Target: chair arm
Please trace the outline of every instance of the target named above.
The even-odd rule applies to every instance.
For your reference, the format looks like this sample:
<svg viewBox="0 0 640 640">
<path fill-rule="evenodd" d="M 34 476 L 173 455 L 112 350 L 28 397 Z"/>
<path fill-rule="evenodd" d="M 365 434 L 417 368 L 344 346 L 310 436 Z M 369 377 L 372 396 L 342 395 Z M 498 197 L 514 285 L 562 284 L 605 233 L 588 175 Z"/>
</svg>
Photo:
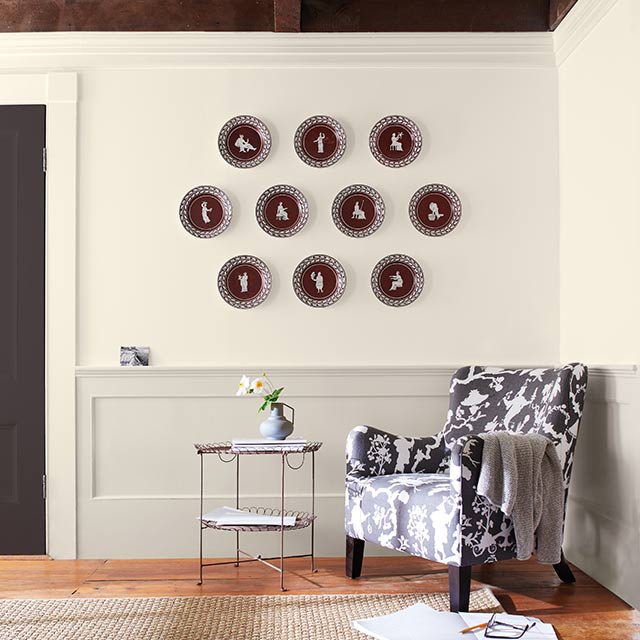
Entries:
<svg viewBox="0 0 640 640">
<path fill-rule="evenodd" d="M 476 435 L 468 435 L 462 437 L 455 442 L 451 448 L 450 474 L 452 495 L 460 500 L 463 495 L 472 496 L 477 493 L 477 487 L 482 459 L 484 443 L 482 438 Z"/>
<path fill-rule="evenodd" d="M 445 446 L 442 434 L 428 437 L 403 437 L 368 426 L 357 426 L 349 433 L 346 446 L 347 479 L 354 479 L 400 473 L 433 473 L 446 471 L 449 453 Z"/>
</svg>

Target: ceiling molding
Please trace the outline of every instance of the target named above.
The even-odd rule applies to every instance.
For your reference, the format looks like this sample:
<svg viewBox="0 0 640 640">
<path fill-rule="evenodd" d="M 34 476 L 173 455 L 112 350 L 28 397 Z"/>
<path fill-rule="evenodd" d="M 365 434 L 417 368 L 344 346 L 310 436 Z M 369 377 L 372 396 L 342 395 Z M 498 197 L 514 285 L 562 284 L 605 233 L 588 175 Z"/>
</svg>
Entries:
<svg viewBox="0 0 640 640">
<path fill-rule="evenodd" d="M 0 34 L 0 69 L 45 68 L 70 69 L 95 68 L 172 68 L 195 67 L 222 68 L 302 68 L 317 67 L 344 68 L 357 67 L 394 68 L 546 68 L 556 66 L 552 33 L 481 33 L 367 34 L 219 33 L 12 33 Z"/>
<path fill-rule="evenodd" d="M 554 47 L 557 67 L 561 65 L 617 3 L 620 0 L 581 0 L 576 3 L 553 33 Z"/>
</svg>

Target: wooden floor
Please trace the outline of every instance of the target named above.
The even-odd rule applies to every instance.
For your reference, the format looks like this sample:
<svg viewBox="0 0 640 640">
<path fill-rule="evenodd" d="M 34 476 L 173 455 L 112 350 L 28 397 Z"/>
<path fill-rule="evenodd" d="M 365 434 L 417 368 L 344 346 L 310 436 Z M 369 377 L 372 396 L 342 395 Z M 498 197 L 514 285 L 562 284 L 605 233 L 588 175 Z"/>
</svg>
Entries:
<svg viewBox="0 0 640 640">
<path fill-rule="evenodd" d="M 44 559 L 0 559 L 0 598 L 126 597 L 237 594 L 279 594 L 278 576 L 274 571 L 258 563 L 247 563 L 238 568 L 231 566 L 205 568 L 205 584 L 197 586 L 197 560 L 101 560 L 55 561 Z M 622 639 L 640 639 L 640 614 L 579 570 L 574 570 L 578 582 L 573 585 L 561 584 L 551 567 L 534 562 L 507 561 L 474 569 L 472 588 L 490 587 L 507 611 L 539 617 L 555 626 L 559 638 L 565 640 Z M 383 593 L 447 591 L 447 570 L 443 565 L 408 557 L 365 558 L 363 574 L 357 581 L 344 578 L 344 560 L 334 558 L 318 559 L 318 573 L 310 574 L 308 559 L 291 559 L 287 565 L 286 584 L 290 594 L 328 593 Z"/>
</svg>

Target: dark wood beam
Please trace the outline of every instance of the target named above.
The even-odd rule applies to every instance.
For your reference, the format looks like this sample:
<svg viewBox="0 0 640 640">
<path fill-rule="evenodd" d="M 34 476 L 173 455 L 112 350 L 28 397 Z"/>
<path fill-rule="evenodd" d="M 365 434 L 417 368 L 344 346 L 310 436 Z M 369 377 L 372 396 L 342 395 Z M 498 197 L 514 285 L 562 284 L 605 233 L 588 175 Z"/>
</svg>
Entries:
<svg viewBox="0 0 640 640">
<path fill-rule="evenodd" d="M 75 0 L 0 0 L 0 31 L 177 31 L 273 31 L 273 0 L 162 0 Z"/>
<path fill-rule="evenodd" d="M 548 31 L 549 0 L 403 0 L 397 3 L 386 0 L 302 0 L 302 31 L 375 32 L 442 32 L 457 31 L 461 32 L 504 31 Z"/>
<path fill-rule="evenodd" d="M 301 26 L 301 0 L 273 0 L 274 22 L 274 31 L 279 32 L 300 32 Z"/>
<path fill-rule="evenodd" d="M 576 4 L 578 0 L 550 0 L 549 17 L 549 30 L 555 30 L 560 23 L 566 16 L 572 7 Z"/>
<path fill-rule="evenodd" d="M 555 28 L 577 0 L 404 0 L 393 2 L 389 0 L 162 0 L 19 0 L 0 0 L 0 32 L 58 31 L 177 31 L 376 32 L 415 32 L 545 31 Z"/>
</svg>

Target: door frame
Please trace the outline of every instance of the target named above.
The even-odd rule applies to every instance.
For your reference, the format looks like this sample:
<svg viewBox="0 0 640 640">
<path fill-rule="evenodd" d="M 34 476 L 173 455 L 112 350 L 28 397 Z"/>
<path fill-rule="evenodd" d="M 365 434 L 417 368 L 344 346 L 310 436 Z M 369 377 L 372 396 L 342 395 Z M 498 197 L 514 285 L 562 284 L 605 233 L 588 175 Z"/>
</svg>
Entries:
<svg viewBox="0 0 640 640">
<path fill-rule="evenodd" d="M 75 412 L 76 316 L 76 192 L 77 156 L 77 72 L 33 73 L 26 74 L 2 72 L 0 86 L 0 105 L 44 104 L 46 108 L 46 131 L 47 165 L 45 204 L 45 468 L 48 481 L 46 507 L 46 550 L 51 557 L 72 559 L 77 557 L 76 531 L 76 429 Z"/>
</svg>

